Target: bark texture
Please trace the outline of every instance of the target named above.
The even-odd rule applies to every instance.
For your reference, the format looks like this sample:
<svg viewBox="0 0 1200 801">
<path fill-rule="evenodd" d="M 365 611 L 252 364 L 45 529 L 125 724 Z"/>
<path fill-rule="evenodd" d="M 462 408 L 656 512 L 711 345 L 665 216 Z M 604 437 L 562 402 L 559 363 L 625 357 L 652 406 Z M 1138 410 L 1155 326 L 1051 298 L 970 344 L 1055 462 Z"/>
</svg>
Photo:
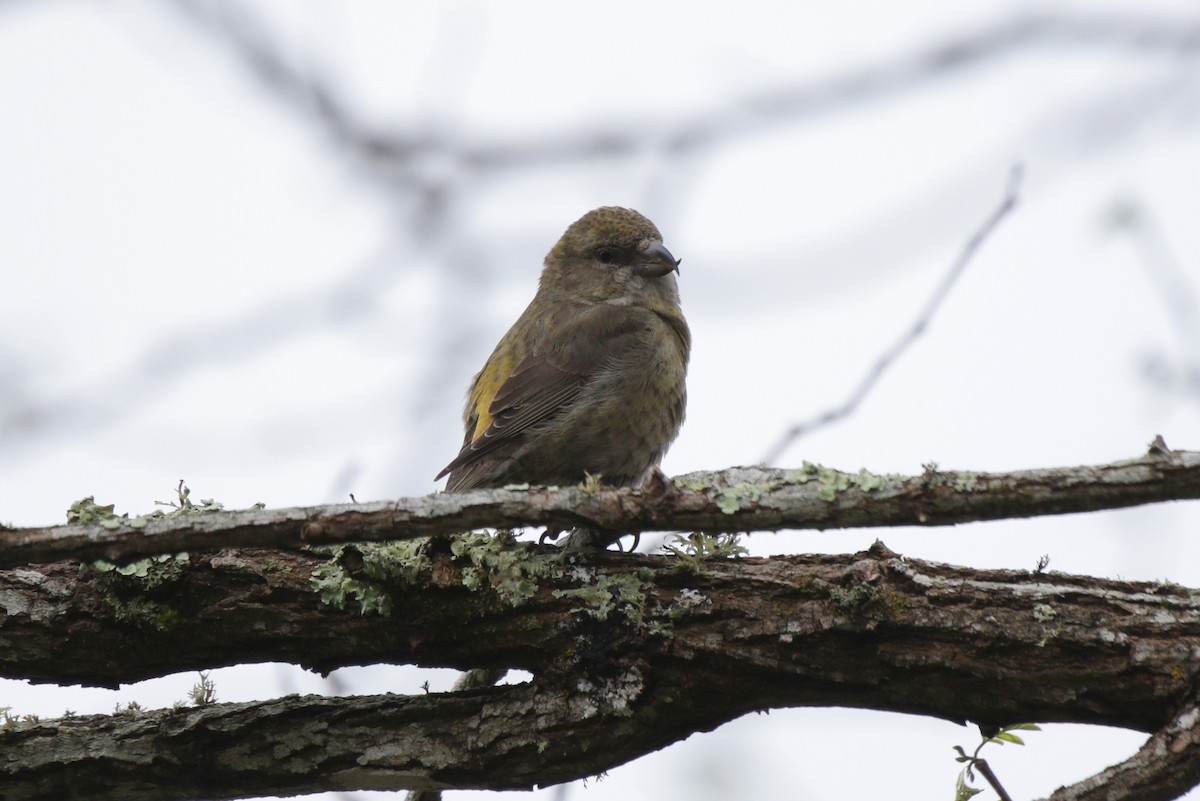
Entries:
<svg viewBox="0 0 1200 801">
<path fill-rule="evenodd" d="M 973 570 L 902 558 L 881 545 L 853 555 L 732 558 L 728 539 L 697 538 L 692 553 L 659 556 L 573 551 L 479 534 L 342 547 L 336 554 L 226 546 L 243 537 L 256 546 L 269 532 L 291 546 L 310 523 L 333 541 L 451 528 L 446 503 L 459 508 L 458 531 L 488 507 L 503 520 L 694 528 L 854 525 L 877 521 L 934 523 L 1075 511 L 1194 496 L 1200 457 L 1161 450 L 1139 460 L 1096 467 L 992 475 L 937 472 L 909 478 L 740 469 L 652 484 L 640 491 L 506 490 L 402 501 L 372 510 L 348 507 L 166 518 L 144 543 L 122 530 L 88 526 L 5 532 L 6 543 L 42 558 L 69 541 L 83 553 L 144 554 L 167 543 L 200 542 L 192 554 L 161 554 L 122 564 L 46 560 L 0 571 L 0 676 L 109 686 L 173 672 L 260 661 L 287 661 L 324 671 L 345 665 L 383 662 L 533 672 L 531 683 L 420 696 L 311 697 L 23 723 L 0 732 L 0 798 L 184 799 L 245 797 L 342 789 L 529 788 L 590 776 L 750 712 L 785 707 L 834 705 L 906 712 L 997 726 L 1024 721 L 1097 723 L 1153 732 L 1145 747 L 1123 764 L 1055 794 L 1056 799 L 1173 799 L 1200 781 L 1195 699 L 1200 658 L 1200 592 L 1168 583 L 1137 583 L 1041 572 Z"/>
<path fill-rule="evenodd" d="M 100 524 L 0 530 L 0 568 L 67 559 L 125 561 L 157 553 L 210 551 L 230 546 L 297 548 L 306 545 L 409 539 L 482 527 L 546 526 L 563 529 L 580 526 L 604 531 L 630 533 L 660 530 L 723 532 L 899 526 L 946 526 L 964 522 L 1094 511 L 1172 500 L 1200 498 L 1200 452 L 1168 450 L 1157 444 L 1142 458 L 1110 464 L 997 473 L 942 471 L 933 466 L 917 476 L 847 473 L 807 463 L 799 469 L 739 468 L 689 474 L 669 480 L 657 473 L 645 486 L 633 489 L 519 488 L 430 495 L 393 501 L 301 508 L 110 520 Z"/>
<path fill-rule="evenodd" d="M 537 586 L 515 606 L 498 575 L 468 589 L 476 560 L 450 552 L 448 541 L 430 549 L 427 566 L 409 580 L 386 580 L 390 617 L 325 606 L 309 584 L 317 556 L 265 551 L 230 551 L 173 565 L 174 579 L 158 583 L 158 604 L 191 603 L 163 630 L 112 613 L 110 574 L 63 564 L 19 571 L 22 590 L 7 584 L 1 638 L 25 647 L 4 653 L 5 676 L 109 684 L 174 671 L 265 659 L 331 666 L 383 661 L 433 665 L 522 667 L 536 674 L 532 684 L 439 695 L 345 699 L 305 698 L 27 724 L 0 735 L 0 796 L 15 799 L 85 787 L 90 798 L 222 798 L 331 789 L 432 787 L 529 788 L 594 774 L 751 711 L 793 706 L 835 705 L 894 710 L 997 725 L 1026 720 L 1101 723 L 1151 731 L 1170 724 L 1188 701 L 1200 650 L 1200 592 L 1172 585 L 1120 582 L 1052 573 L 976 571 L 900 558 L 882 546 L 854 555 L 688 560 L 614 553 L 572 554 L 510 542 L 504 551 L 536 565 Z M 342 554 L 353 571 L 359 556 Z"/>
</svg>

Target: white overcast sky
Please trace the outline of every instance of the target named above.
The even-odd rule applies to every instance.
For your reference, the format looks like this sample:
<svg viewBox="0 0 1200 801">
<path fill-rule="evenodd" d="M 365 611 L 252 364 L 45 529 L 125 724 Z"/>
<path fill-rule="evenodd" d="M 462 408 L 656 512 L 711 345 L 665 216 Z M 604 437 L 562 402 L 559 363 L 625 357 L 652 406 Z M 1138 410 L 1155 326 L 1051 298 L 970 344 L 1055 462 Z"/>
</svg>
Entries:
<svg viewBox="0 0 1200 801">
<path fill-rule="evenodd" d="M 655 221 L 682 264 L 681 295 L 694 336 L 687 424 L 663 466 L 670 473 L 758 462 L 787 427 L 841 402 L 877 358 L 912 321 L 968 237 L 999 202 L 1012 165 L 1024 164 L 1021 203 L 980 250 L 922 338 L 895 363 L 852 417 L 796 442 L 779 461 L 912 474 L 931 461 L 947 469 L 1001 470 L 1105 462 L 1139 455 L 1156 433 L 1176 448 L 1200 448 L 1200 295 L 1200 48 L 1172 48 L 1170 32 L 1200 29 L 1194 2 L 998 2 L 484 3 L 5 0 L 0 18 L 0 519 L 19 526 L 60 523 L 70 502 L 87 495 L 135 514 L 171 497 L 177 479 L 234 509 L 260 501 L 275 507 L 425 494 L 459 445 L 462 394 L 491 347 L 532 295 L 542 257 L 566 225 L 595 205 L 633 205 Z M 570 789 L 570 798 L 948 799 L 957 770 L 949 746 L 975 744 L 974 730 L 941 721 L 849 710 L 789 710 L 743 719 Z M 1200 584 L 1199 508 L 1180 504 L 1101 514 L 923 530 L 766 534 L 749 538 L 754 553 L 861 550 L 877 537 L 906 555 L 978 567 L 1032 568 L 1043 553 L 1061 571 Z M 1015 797 L 1038 797 L 1133 753 L 1141 734 L 1052 725 L 990 758 Z M 252 19 L 270 49 L 301 77 L 327 86 L 359 127 L 423 144 L 417 159 L 371 157 L 323 124 L 310 101 L 264 84 L 230 43 L 221 15 Z M 21 713 L 110 711 L 118 700 L 169 705 L 196 680 L 192 673 L 109 692 L 0 682 L 0 704 Z M 283 665 L 216 671 L 221 701 L 332 689 L 318 678 Z M 453 674 L 378 667 L 337 672 L 342 692 L 412 692 L 423 679 L 446 688 Z M 913 75 L 923 55 L 955 40 L 980 44 L 969 64 Z M 1053 11 L 1046 34 L 995 47 L 987 34 Z M 616 143 L 609 156 L 560 157 L 557 147 L 602 136 Z M 530 160 L 487 167 L 456 153 L 528 151 Z M 712 138 L 679 156 L 669 145 L 695 129 Z M 1159 37 L 1126 35 L 1142 25 Z"/>
</svg>

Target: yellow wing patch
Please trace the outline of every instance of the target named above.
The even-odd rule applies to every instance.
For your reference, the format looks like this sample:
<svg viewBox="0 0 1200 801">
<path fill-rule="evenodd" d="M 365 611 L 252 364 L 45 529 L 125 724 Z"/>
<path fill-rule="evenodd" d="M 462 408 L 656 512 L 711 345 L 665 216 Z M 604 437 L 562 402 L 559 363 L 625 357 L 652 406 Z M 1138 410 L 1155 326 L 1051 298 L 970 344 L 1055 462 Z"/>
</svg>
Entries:
<svg viewBox="0 0 1200 801">
<path fill-rule="evenodd" d="M 476 379 L 472 386 L 464 420 L 469 426 L 473 417 L 475 422 L 474 429 L 471 435 L 471 442 L 475 443 L 493 422 L 494 418 L 490 411 L 493 400 L 501 387 L 511 375 L 516 366 L 518 360 L 510 355 L 494 353 Z"/>
</svg>

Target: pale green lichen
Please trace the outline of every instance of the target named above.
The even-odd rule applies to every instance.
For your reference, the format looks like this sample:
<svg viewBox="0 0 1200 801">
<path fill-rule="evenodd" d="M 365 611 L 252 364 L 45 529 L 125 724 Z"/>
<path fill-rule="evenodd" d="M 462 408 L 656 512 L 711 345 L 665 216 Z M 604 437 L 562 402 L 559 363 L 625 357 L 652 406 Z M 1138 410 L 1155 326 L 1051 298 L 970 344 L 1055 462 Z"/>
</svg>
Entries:
<svg viewBox="0 0 1200 801">
<path fill-rule="evenodd" d="M 880 489 L 885 485 L 889 477 L 885 475 L 880 475 L 872 473 L 863 467 L 855 477 L 855 483 L 865 492 Z"/>
<path fill-rule="evenodd" d="M 601 474 L 593 474 L 585 471 L 585 479 L 577 486 L 585 496 L 594 496 L 598 494 L 603 487 Z"/>
<path fill-rule="evenodd" d="M 457 538 L 451 544 L 451 553 L 458 560 L 465 560 L 469 563 L 462 571 L 462 584 L 471 591 L 491 590 L 504 602 L 513 607 L 519 606 L 537 594 L 540 580 L 561 574 L 558 555 L 532 552 L 527 545 L 519 543 L 509 531 L 499 531 L 494 536 L 472 532 Z"/>
<path fill-rule="evenodd" d="M 758 501 L 762 494 L 773 489 L 778 485 L 768 482 L 746 482 L 718 489 L 716 499 L 717 505 L 724 514 L 733 514 L 742 508 L 742 500 L 748 500 L 753 503 Z"/>
<path fill-rule="evenodd" d="M 579 600 L 583 605 L 571 611 L 586 614 L 598 620 L 606 620 L 615 611 L 619 611 L 639 629 L 646 626 L 646 585 L 642 577 L 628 573 L 617 575 L 599 573 L 593 583 L 576 588 L 553 591 L 554 598 L 569 598 Z"/>
<path fill-rule="evenodd" d="M 698 492 L 703 492 L 714 488 L 714 485 L 708 480 L 702 477 L 694 478 L 677 478 L 673 480 L 676 486 L 686 489 Z"/>
<path fill-rule="evenodd" d="M 487 592 L 507 606 L 518 607 L 535 597 L 543 580 L 576 581 L 581 586 L 554 591 L 554 598 L 573 598 L 581 604 L 571 611 L 605 621 L 618 611 L 637 627 L 654 629 L 647 607 L 647 587 L 653 575 L 650 571 L 610 575 L 602 570 L 574 563 L 574 556 L 565 551 L 548 552 L 516 540 L 509 531 L 499 531 L 495 535 L 473 532 L 452 539 L 449 552 L 460 567 L 461 585 L 472 592 Z M 339 547 L 330 560 L 315 567 L 310 583 L 323 602 L 342 610 L 355 601 L 363 614 L 391 615 L 394 603 L 387 586 L 417 581 L 432 568 L 426 552 L 428 539 L 361 547 L 362 564 L 350 574 L 345 564 L 347 553 Z"/>
<path fill-rule="evenodd" d="M 818 498 L 827 502 L 831 502 L 835 500 L 838 494 L 852 487 L 852 479 L 851 475 L 832 468 L 820 467 L 818 473 Z"/>
<path fill-rule="evenodd" d="M 704 474 L 696 476 L 674 479 L 675 486 L 697 492 L 705 492 L 712 497 L 721 511 L 726 514 L 733 514 L 743 507 L 743 501 L 757 502 L 763 494 L 782 486 L 783 480 L 726 482 L 727 478 L 719 474 Z"/>
<path fill-rule="evenodd" d="M 535 597 L 542 581 L 567 579 L 578 582 L 581 586 L 553 591 L 553 597 L 575 599 L 580 605 L 570 611 L 604 621 L 617 612 L 639 628 L 649 627 L 646 589 L 654 574 L 645 570 L 612 575 L 602 570 L 574 563 L 574 556 L 567 551 L 547 552 L 537 550 L 515 540 L 510 532 L 499 532 L 494 536 L 473 532 L 457 539 L 451 544 L 451 553 L 458 559 L 470 562 L 462 571 L 463 586 L 474 591 L 489 590 L 514 608 Z"/>
<path fill-rule="evenodd" d="M 181 576 L 181 566 L 189 561 L 189 555 L 186 551 L 174 554 L 161 554 L 120 565 L 102 560 L 95 561 L 91 564 L 98 572 L 115 574 L 126 577 L 141 579 L 141 589 L 150 590 L 162 584 L 176 581 Z"/>
<path fill-rule="evenodd" d="M 784 474 L 784 483 L 789 484 L 805 484 L 816 476 L 817 465 L 806 461 L 802 463 L 801 468 L 788 471 Z"/>
<path fill-rule="evenodd" d="M 103 505 L 96 503 L 93 496 L 88 496 L 72 503 L 67 512 L 67 522 L 75 524 L 94 524 L 112 530 L 127 524 L 135 528 L 143 528 L 146 524 L 148 517 L 140 517 L 130 520 L 128 514 L 115 514 L 115 504 Z"/>
<path fill-rule="evenodd" d="M 211 678 L 211 673 L 204 671 L 200 671 L 198 681 L 191 689 L 188 694 L 193 705 L 197 707 L 202 707 L 211 705 L 216 703 L 217 699 L 215 687 L 215 683 Z"/>
<path fill-rule="evenodd" d="M 1040 623 L 1048 623 L 1057 617 L 1057 611 L 1051 606 L 1044 604 L 1038 604 L 1033 607 L 1033 617 Z"/>
<path fill-rule="evenodd" d="M 363 546 L 360 550 L 363 565 L 351 575 L 343 564 L 344 548 L 335 549 L 332 559 L 314 568 L 311 583 L 324 602 L 343 610 L 350 601 L 357 601 L 362 614 L 391 615 L 393 599 L 386 585 L 414 583 L 433 566 L 427 554 L 428 538 Z M 495 536 L 472 532 L 456 538 L 450 544 L 451 553 L 457 562 L 466 562 L 461 571 L 462 585 L 472 591 L 491 591 L 506 604 L 515 607 L 524 603 L 537 593 L 539 579 L 552 575 L 559 569 L 552 556 L 531 553 L 508 532 L 498 532 Z"/>
<path fill-rule="evenodd" d="M 863 468 L 856 473 L 848 473 L 820 465 L 804 462 L 800 469 L 791 471 L 784 476 L 786 483 L 803 484 L 813 480 L 818 481 L 818 496 L 822 501 L 833 502 L 840 493 L 853 487 L 857 487 L 865 492 L 882 489 L 889 481 L 905 478 L 894 474 L 875 474 Z"/>
<path fill-rule="evenodd" d="M 72 503 L 67 512 L 67 523 L 79 523 L 84 524 L 95 523 L 117 517 L 115 511 L 115 505 L 101 505 L 96 503 L 93 496 L 88 496 Z"/>
<path fill-rule="evenodd" d="M 14 715 L 10 706 L 0 707 L 0 729 L 7 731 L 19 728 L 26 725 L 38 724 L 41 720 L 40 716 L 33 714 L 18 714 Z"/>
<path fill-rule="evenodd" d="M 168 602 L 171 585 L 175 584 L 183 577 L 183 566 L 190 560 L 187 553 L 158 555 L 122 565 L 117 565 L 103 560 L 92 563 L 91 567 L 101 574 L 105 585 L 104 599 L 112 613 L 113 619 L 145 631 L 168 631 L 182 622 L 182 614 Z"/>
<path fill-rule="evenodd" d="M 661 547 L 680 559 L 686 568 L 697 573 L 702 572 L 705 560 L 716 558 L 727 558 L 748 555 L 748 550 L 740 544 L 740 533 L 719 533 L 714 535 L 701 532 L 694 532 L 686 535 L 677 534 Z"/>
<path fill-rule="evenodd" d="M 425 552 L 429 539 L 414 539 L 361 546 L 356 551 L 362 561 L 360 568 L 354 571 L 358 575 L 351 575 L 343 563 L 346 545 L 335 549 L 332 558 L 314 568 L 310 581 L 312 587 L 319 595 L 323 603 L 342 609 L 352 600 L 358 603 L 361 615 L 390 616 L 393 606 L 391 594 L 384 586 L 388 583 L 412 583 L 431 568 L 431 562 Z"/>
<path fill-rule="evenodd" d="M 82 524 L 94 524 L 110 530 L 114 530 L 126 526 L 135 529 L 145 528 L 151 520 L 168 517 L 203 514 L 224 511 L 223 504 L 213 499 L 206 499 L 196 502 L 190 500 L 190 489 L 181 481 L 177 490 L 179 500 L 171 502 L 155 501 L 157 505 L 171 509 L 169 510 L 157 509 L 149 513 L 132 517 L 127 513 L 116 514 L 114 504 L 104 505 L 96 503 L 93 496 L 88 496 L 72 503 L 67 512 L 67 523 Z M 265 508 L 265 504 L 257 503 L 250 508 L 255 509 Z"/>
<path fill-rule="evenodd" d="M 974 492 L 980 489 L 979 474 L 970 472 L 956 473 L 952 486 L 955 491 L 962 492 Z"/>
<path fill-rule="evenodd" d="M 1033 607 L 1033 615 L 1035 619 L 1041 626 L 1041 637 L 1037 644 L 1038 647 L 1044 647 L 1047 642 L 1058 635 L 1058 629 L 1049 624 L 1057 617 L 1057 611 L 1049 605 L 1045 604 L 1038 604 Z"/>
<path fill-rule="evenodd" d="M 864 468 L 856 473 L 847 473 L 805 461 L 800 468 L 779 474 L 770 474 L 763 480 L 763 471 L 757 471 L 758 480 L 730 481 L 729 475 L 737 476 L 740 471 L 724 474 L 702 474 L 675 479 L 675 484 L 681 488 L 710 494 L 722 512 L 731 515 L 745 507 L 746 502 L 755 503 L 765 494 L 784 486 L 804 484 L 815 480 L 818 484 L 818 497 L 828 502 L 835 500 L 838 494 L 852 487 L 857 487 L 865 492 L 882 489 L 890 481 L 905 478 L 897 475 L 872 473 Z"/>
<path fill-rule="evenodd" d="M 839 607 L 847 611 L 856 611 L 876 597 L 878 590 L 874 585 L 859 583 L 849 588 L 835 587 L 829 591 L 831 600 Z"/>
</svg>

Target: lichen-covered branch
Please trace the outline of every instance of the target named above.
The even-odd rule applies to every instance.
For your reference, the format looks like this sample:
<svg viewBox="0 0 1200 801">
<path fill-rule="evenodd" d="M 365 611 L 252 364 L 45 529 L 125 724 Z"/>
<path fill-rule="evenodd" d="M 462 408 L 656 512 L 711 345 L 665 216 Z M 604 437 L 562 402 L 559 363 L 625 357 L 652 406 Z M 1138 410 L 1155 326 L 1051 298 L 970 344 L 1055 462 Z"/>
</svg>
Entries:
<svg viewBox="0 0 1200 801">
<path fill-rule="evenodd" d="M 1050 796 L 1049 801 L 1165 801 L 1181 797 L 1200 782 L 1200 710 L 1194 702 L 1187 702 L 1168 725 L 1158 731 L 1129 759 L 1068 787 L 1060 788 Z"/>
<path fill-rule="evenodd" d="M 1139 459 L 1100 465 L 993 473 L 928 470 L 915 476 L 848 473 L 808 464 L 798 469 L 740 468 L 689 474 L 671 480 L 658 476 L 636 489 L 515 488 L 432 495 L 372 503 L 128 519 L 113 518 L 98 524 L 0 530 L 0 568 L 68 559 L 125 561 L 153 554 L 211 551 L 226 547 L 281 547 L 408 539 L 485 527 L 551 526 L 559 529 L 580 526 L 620 533 L 666 530 L 725 532 L 913 525 L 941 526 L 967 522 L 1102 510 L 1166 501 L 1200 498 L 1200 452 L 1155 448 Z"/>
<path fill-rule="evenodd" d="M 632 758 L 664 734 L 665 726 L 639 731 L 649 718 L 664 714 L 684 728 L 715 715 L 683 705 L 674 706 L 664 689 L 652 690 L 634 668 L 598 682 L 547 682 L 443 695 L 335 698 L 292 696 L 272 701 L 87 717 L 24 725 L 0 735 L 0 795 L 8 801 L 62 798 L 121 801 L 238 798 L 329 790 L 467 788 L 524 789 L 596 773 Z"/>
<path fill-rule="evenodd" d="M 905 559 L 881 546 L 853 555 L 699 559 L 600 552 L 576 553 L 482 536 L 347 550 L 329 562 L 311 554 L 237 551 L 137 563 L 128 573 L 64 564 L 2 572 L 0 638 L 14 646 L 0 651 L 5 676 L 110 684 L 165 672 L 266 659 L 330 666 L 368 662 L 527 668 L 537 677 L 529 684 L 414 698 L 307 698 L 24 724 L 0 734 L 0 796 L 16 800 L 68 786 L 91 798 L 216 798 L 329 790 L 422 787 L 528 788 L 594 774 L 751 711 L 792 706 L 843 706 L 900 711 L 997 725 L 1025 720 L 1099 723 L 1153 732 L 1176 719 L 1200 673 L 1200 592 L 1168 584 L 1124 582 L 1051 573 L 971 570 Z"/>
<path fill-rule="evenodd" d="M 905 712 L 996 725 L 1028 720 L 1095 723 L 1156 732 L 1138 755 L 1090 780 L 1060 791 L 1056 799 L 1118 798 L 1137 801 L 1174 797 L 1200 779 L 1195 751 L 1193 695 L 1200 673 L 1200 591 L 1161 583 L 1135 583 L 1052 573 L 972 570 L 905 559 L 881 546 L 853 555 L 739 558 L 730 530 L 955 522 L 1093 510 L 1200 496 L 1200 453 L 1168 451 L 1159 440 L 1144 458 L 1101 466 L 993 474 L 927 471 L 913 477 L 842 473 L 810 465 L 793 471 L 744 468 L 651 481 L 639 490 L 507 489 L 342 507 L 185 515 L 128 520 L 91 504 L 75 509 L 89 524 L 1 533 L 5 564 L 25 563 L 0 572 L 0 676 L 109 686 L 173 672 L 257 661 L 287 661 L 317 669 L 377 662 L 532 671 L 532 683 L 411 698 L 304 698 L 19 724 L 0 733 L 0 798 L 87 796 L 93 798 L 225 798 L 344 789 L 525 788 L 589 776 L 751 711 L 792 706 L 844 706 Z M 616 532 L 676 527 L 702 532 L 661 557 L 522 544 L 510 536 L 450 533 L 484 524 L 582 525 Z M 295 545 L 386 540 L 316 553 Z M 222 546 L 289 545 L 291 551 Z"/>
</svg>

